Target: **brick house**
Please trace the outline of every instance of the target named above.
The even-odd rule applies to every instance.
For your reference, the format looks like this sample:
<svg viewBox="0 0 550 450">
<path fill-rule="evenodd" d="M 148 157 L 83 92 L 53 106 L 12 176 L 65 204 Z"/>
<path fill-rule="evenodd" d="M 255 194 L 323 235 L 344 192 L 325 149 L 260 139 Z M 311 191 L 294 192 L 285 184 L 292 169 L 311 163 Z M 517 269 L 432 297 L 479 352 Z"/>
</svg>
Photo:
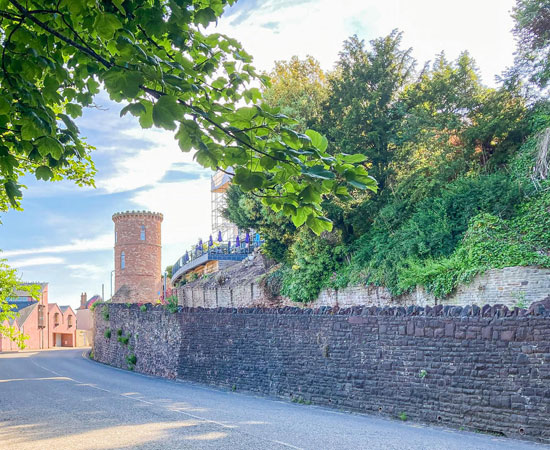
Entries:
<svg viewBox="0 0 550 450">
<path fill-rule="evenodd" d="M 18 312 L 19 316 L 9 321 L 5 321 L 4 325 L 11 326 L 29 337 L 25 342 L 27 349 L 35 350 L 56 347 L 74 347 L 76 342 L 76 315 L 70 306 L 59 306 L 55 303 L 48 303 L 48 283 L 26 283 L 40 286 L 38 299 L 33 298 L 25 291 L 17 291 L 8 299 L 8 303 L 15 305 L 14 311 Z M 11 351 L 18 350 L 18 346 L 3 336 L 0 340 L 0 351 Z"/>
</svg>

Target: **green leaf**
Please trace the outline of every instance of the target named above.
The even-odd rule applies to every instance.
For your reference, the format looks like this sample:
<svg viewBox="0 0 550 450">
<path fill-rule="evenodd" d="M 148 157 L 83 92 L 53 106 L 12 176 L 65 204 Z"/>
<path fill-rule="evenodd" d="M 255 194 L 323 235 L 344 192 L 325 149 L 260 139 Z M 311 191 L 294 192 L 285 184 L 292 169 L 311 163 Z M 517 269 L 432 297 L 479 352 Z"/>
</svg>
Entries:
<svg viewBox="0 0 550 450">
<path fill-rule="evenodd" d="M 311 139 L 313 146 L 323 152 L 327 149 L 328 145 L 328 141 L 325 136 L 324 136 L 317 132 L 309 129 L 310 130 L 306 130 L 305 134 Z"/>
<path fill-rule="evenodd" d="M 82 106 L 79 104 L 69 103 L 65 105 L 65 109 L 66 111 L 71 117 L 76 118 L 81 116 L 82 114 Z"/>
<path fill-rule="evenodd" d="M 359 163 L 363 162 L 367 160 L 367 157 L 362 154 L 358 153 L 356 154 L 350 154 L 352 155 L 346 154 L 342 154 L 341 157 L 343 158 L 341 158 L 344 163 L 353 164 Z"/>
<path fill-rule="evenodd" d="M 144 75 L 139 72 L 134 71 L 125 73 L 123 86 L 121 90 L 122 94 L 127 97 L 132 98 L 136 98 L 141 88 L 140 86 L 144 83 L 145 79 Z"/>
<path fill-rule="evenodd" d="M 35 113 L 31 113 L 22 119 L 21 136 L 22 139 L 27 141 L 38 138 L 42 136 L 50 134 L 51 131 L 47 123 L 36 115 Z"/>
<path fill-rule="evenodd" d="M 14 207 L 18 207 L 19 205 L 17 198 L 21 198 L 22 194 L 21 189 L 20 191 L 20 186 L 15 183 L 14 181 L 10 180 L 5 183 L 4 184 L 4 188 L 8 197 L 10 204 Z"/>
<path fill-rule="evenodd" d="M 183 112 L 179 106 L 175 97 L 170 95 L 164 95 L 154 104 L 152 112 L 153 123 L 158 127 L 167 129 L 168 130 L 175 130 L 176 126 L 175 121 L 180 119 L 183 115 Z"/>
<path fill-rule="evenodd" d="M 70 131 L 76 136 L 78 135 L 79 131 L 78 127 L 76 125 L 67 115 L 60 113 L 58 115 L 64 123 L 68 130 Z"/>
<path fill-rule="evenodd" d="M 144 113 L 146 112 L 146 108 L 140 103 L 131 103 L 124 107 L 120 112 L 120 117 L 122 117 L 128 113 L 129 112 L 134 116 L 139 117 Z"/>
<path fill-rule="evenodd" d="M 303 170 L 303 173 L 308 176 L 325 180 L 329 180 L 335 178 L 335 174 L 332 172 L 324 168 L 324 166 L 320 165 L 316 165 L 312 167 L 309 167 Z"/>
<path fill-rule="evenodd" d="M 232 181 L 240 186 L 242 190 L 246 192 L 252 190 L 261 188 L 263 186 L 265 179 L 265 175 L 260 172 L 253 172 L 247 169 L 238 168 Z"/>
<path fill-rule="evenodd" d="M 35 172 L 35 175 L 37 179 L 41 179 L 46 181 L 52 178 L 53 177 L 53 173 L 49 167 L 44 165 L 42 165 L 37 168 Z"/>
<path fill-rule="evenodd" d="M 207 27 L 210 22 L 215 21 L 217 17 L 213 9 L 209 8 L 205 8 L 200 10 L 195 13 L 194 20 L 195 24 L 200 24 L 204 26 L 202 27 Z"/>
<path fill-rule="evenodd" d="M 124 0 L 112 0 L 112 2 L 121 13 L 121 14 L 125 16 L 126 14 L 126 13 L 122 5 L 122 4 Z"/>
<path fill-rule="evenodd" d="M 94 28 L 97 32 L 100 37 L 106 40 L 109 40 L 113 38 L 115 33 L 118 29 L 122 28 L 122 24 L 119 20 L 114 14 L 106 13 L 101 13 L 96 16 L 94 24 Z"/>
<path fill-rule="evenodd" d="M 293 149 L 297 150 L 301 148 L 302 147 L 302 143 L 298 135 L 295 131 L 292 130 L 287 128 L 283 128 L 281 131 L 281 135 L 284 143 Z"/>
<path fill-rule="evenodd" d="M 303 225 L 306 221 L 310 213 L 311 212 L 309 208 L 299 207 L 296 210 L 296 214 L 292 216 L 292 221 L 293 223 L 297 228 Z"/>
<path fill-rule="evenodd" d="M 140 103 L 144 106 L 145 110 L 141 112 L 139 119 L 140 126 L 144 128 L 151 128 L 153 125 L 153 116 L 152 118 L 153 105 L 151 102 L 144 100 L 143 99 Z"/>
<path fill-rule="evenodd" d="M 331 221 L 325 217 L 321 216 L 317 216 L 310 214 L 306 221 L 307 226 L 317 235 L 320 235 L 324 231 L 332 231 L 333 225 Z"/>
<path fill-rule="evenodd" d="M 45 136 L 40 138 L 37 142 L 39 154 L 45 157 L 46 156 L 51 155 L 52 158 L 59 160 L 63 153 L 64 149 L 61 143 L 56 139 L 49 136 Z"/>
<path fill-rule="evenodd" d="M 11 107 L 10 103 L 4 98 L 2 97 L 0 97 L 0 114 L 5 114 L 9 112 Z"/>
<path fill-rule="evenodd" d="M 197 123 L 191 120 L 182 120 L 179 127 L 178 131 L 175 136 L 178 141 L 178 145 L 183 152 L 187 152 L 190 151 L 195 143 L 200 141 L 200 136 L 202 133 Z"/>
</svg>

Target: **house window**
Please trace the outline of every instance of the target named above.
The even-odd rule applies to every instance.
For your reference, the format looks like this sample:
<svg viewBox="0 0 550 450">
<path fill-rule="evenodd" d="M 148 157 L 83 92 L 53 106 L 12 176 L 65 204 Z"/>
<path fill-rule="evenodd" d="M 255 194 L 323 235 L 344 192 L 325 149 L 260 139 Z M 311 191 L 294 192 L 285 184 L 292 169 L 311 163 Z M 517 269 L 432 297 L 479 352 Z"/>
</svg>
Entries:
<svg viewBox="0 0 550 450">
<path fill-rule="evenodd" d="M 72 315 L 68 315 L 67 318 L 67 324 L 69 328 L 72 327 Z"/>
<path fill-rule="evenodd" d="M 125 253 L 123 250 L 121 253 L 120 261 L 120 265 L 121 269 L 124 269 L 125 267 Z"/>
<path fill-rule="evenodd" d="M 140 236 L 140 240 L 145 241 L 145 226 L 142 225 L 141 228 Z"/>
<path fill-rule="evenodd" d="M 58 326 L 59 324 L 59 315 L 60 317 L 59 313 L 55 313 L 54 316 L 54 326 Z"/>
</svg>

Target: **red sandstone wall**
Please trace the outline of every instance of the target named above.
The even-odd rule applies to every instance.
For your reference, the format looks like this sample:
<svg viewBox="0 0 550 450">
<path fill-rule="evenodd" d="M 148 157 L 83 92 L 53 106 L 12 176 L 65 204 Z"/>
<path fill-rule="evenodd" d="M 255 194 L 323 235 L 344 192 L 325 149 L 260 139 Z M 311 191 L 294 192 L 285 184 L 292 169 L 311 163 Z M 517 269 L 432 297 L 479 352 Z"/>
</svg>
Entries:
<svg viewBox="0 0 550 450">
<path fill-rule="evenodd" d="M 112 301 L 137 303 L 146 302 L 155 302 L 159 297 L 159 292 L 162 292 L 161 268 L 161 230 L 162 214 L 145 212 L 116 213 L 113 217 L 115 225 L 116 240 L 114 248 L 115 268 L 115 295 Z M 121 254 L 124 250 L 125 256 L 125 268 L 121 269 Z M 145 226 L 145 240 L 140 240 L 141 226 Z M 119 291 L 123 287 L 127 288 Z"/>
</svg>

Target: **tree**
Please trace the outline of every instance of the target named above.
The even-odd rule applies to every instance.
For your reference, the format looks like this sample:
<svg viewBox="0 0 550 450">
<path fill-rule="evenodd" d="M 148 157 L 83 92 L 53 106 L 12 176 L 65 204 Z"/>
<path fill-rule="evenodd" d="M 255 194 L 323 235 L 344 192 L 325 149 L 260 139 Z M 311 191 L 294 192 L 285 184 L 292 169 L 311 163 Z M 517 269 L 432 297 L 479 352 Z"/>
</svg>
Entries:
<svg viewBox="0 0 550 450">
<path fill-rule="evenodd" d="M 550 80 L 550 0 L 517 0 L 512 16 L 515 21 L 514 33 L 517 39 L 516 65 L 516 69 L 530 81 L 542 88 L 548 87 Z"/>
<path fill-rule="evenodd" d="M 411 77 L 415 62 L 410 55 L 411 49 L 404 50 L 400 48 L 402 33 L 394 30 L 390 35 L 371 41 L 371 48 L 367 49 L 364 42 L 355 36 L 344 42 L 344 47 L 337 62 L 336 71 L 329 79 L 329 97 L 324 106 L 324 112 L 322 120 L 322 129 L 334 145 L 332 151 L 366 155 L 372 166 L 372 172 L 382 189 L 384 185 L 392 153 L 395 147 L 395 139 L 402 116 L 397 100 L 399 94 Z"/>
<path fill-rule="evenodd" d="M 276 61 L 274 68 L 268 75 L 270 79 L 270 84 L 263 92 L 265 102 L 272 107 L 280 108 L 281 112 L 297 120 L 295 129 L 301 132 L 316 125 L 320 121 L 322 103 L 327 99 L 328 93 L 327 77 L 321 68 L 319 62 L 311 56 L 307 56 L 304 60 L 300 60 L 297 56 L 293 56 L 289 61 Z"/>
<path fill-rule="evenodd" d="M 322 195 L 331 192 L 347 192 L 348 182 L 359 188 L 375 190 L 376 184 L 361 161 L 337 152 L 327 153 L 327 139 L 311 129 L 299 134 L 291 128 L 295 121 L 261 102 L 261 91 L 252 85 L 255 79 L 268 84 L 267 77 L 258 75 L 251 64 L 252 59 L 236 40 L 217 33 L 209 34 L 201 30 L 215 21 L 234 0 L 119 0 L 93 2 L 89 0 L 30 0 L 23 3 L 17 0 L 0 0 L 0 38 L 3 48 L 0 64 L 0 122 L 2 141 L 0 149 L 0 180 L 10 204 L 15 207 L 21 195 L 19 176 L 32 171 L 37 178 L 46 180 L 67 177 L 81 183 L 92 183 L 93 167 L 73 119 L 79 117 L 83 107 L 91 105 L 95 94 L 103 87 L 114 101 L 125 103 L 120 115 L 129 113 L 137 117 L 143 128 L 154 126 L 173 131 L 182 151 L 196 150 L 195 158 L 200 165 L 234 174 L 233 182 L 246 191 L 254 191 L 265 204 L 292 217 L 298 226 L 305 224 L 317 233 L 331 229 L 331 222 L 323 217 L 320 205 Z"/>
<path fill-rule="evenodd" d="M 17 279 L 15 270 L 9 267 L 4 259 L 0 259 L 0 338 L 6 336 L 15 342 L 21 349 L 25 347 L 24 341 L 29 338 L 18 331 L 14 326 L 9 325 L 9 321 L 14 319 L 18 316 L 17 312 L 13 311 L 14 305 L 8 303 L 8 298 L 17 290 L 21 290 L 28 291 L 30 295 L 37 296 L 37 286 L 33 286 L 29 285 L 21 286 Z"/>
</svg>

